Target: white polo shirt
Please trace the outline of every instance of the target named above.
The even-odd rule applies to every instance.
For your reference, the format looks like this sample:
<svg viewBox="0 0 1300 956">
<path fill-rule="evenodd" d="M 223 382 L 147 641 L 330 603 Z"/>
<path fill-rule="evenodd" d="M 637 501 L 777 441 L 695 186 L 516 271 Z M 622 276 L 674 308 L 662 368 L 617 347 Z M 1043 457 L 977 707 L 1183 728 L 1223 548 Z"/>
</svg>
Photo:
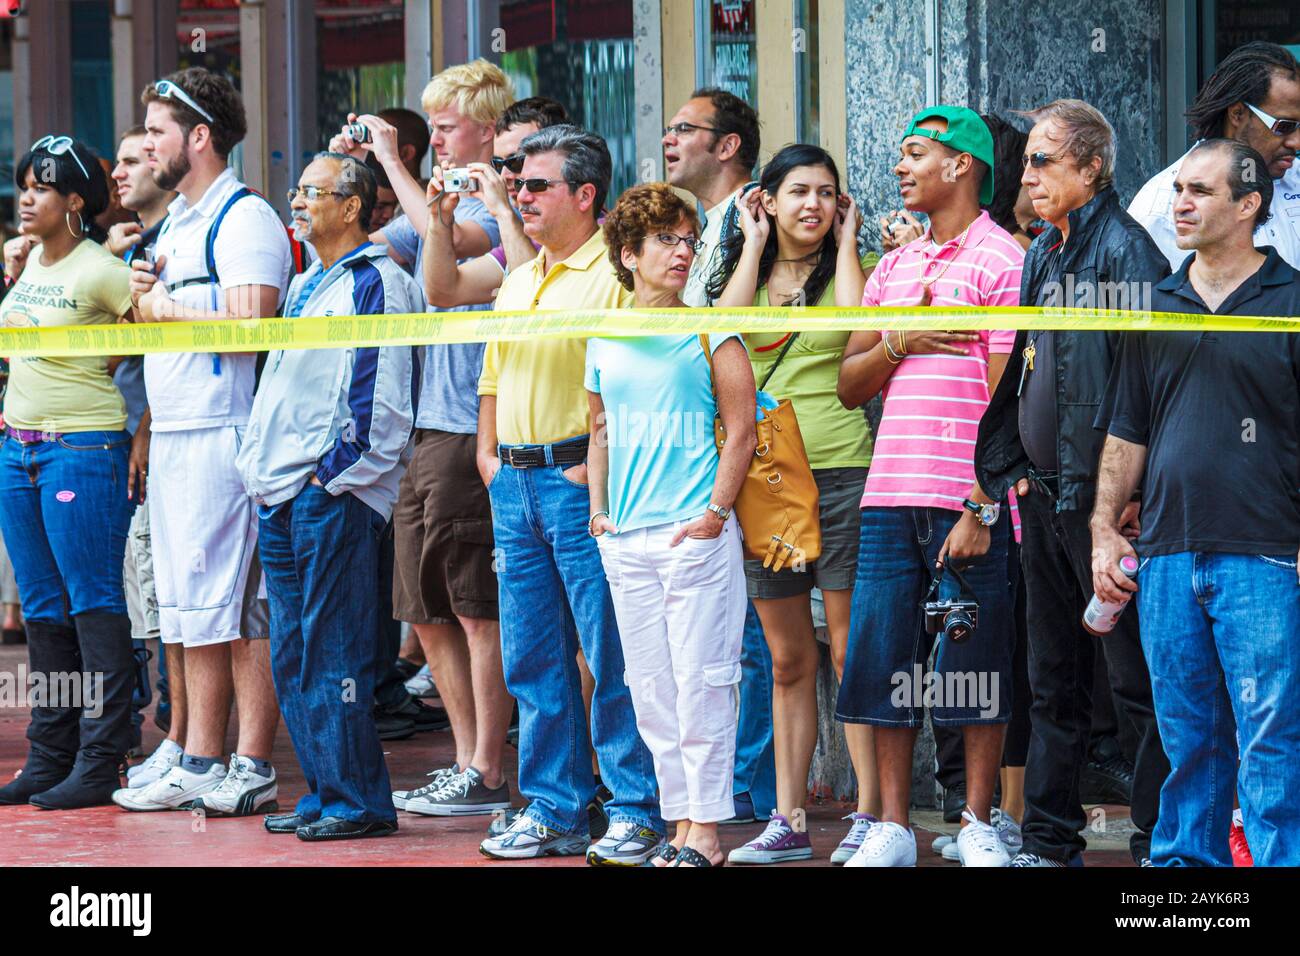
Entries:
<svg viewBox="0 0 1300 956">
<path fill-rule="evenodd" d="M 1173 184 L 1185 156 L 1147 182 L 1137 194 L 1128 208 L 1129 214 L 1139 221 L 1169 260 L 1172 270 L 1176 272 L 1193 250 L 1178 249 L 1172 211 L 1175 195 Z M 1281 180 L 1273 180 L 1274 192 L 1269 219 L 1254 232 L 1255 246 L 1273 246 L 1285 262 L 1300 270 L 1300 163 L 1289 168 Z"/>
<path fill-rule="evenodd" d="M 144 364 L 145 383 L 154 431 L 176 431 L 246 423 L 252 406 L 256 359 L 254 355 L 204 353 L 146 354 Z M 286 229 L 268 202 L 254 195 L 237 200 L 223 219 L 214 244 L 214 255 L 220 286 L 205 281 L 175 289 L 169 294 L 179 305 L 217 312 L 225 306 L 225 289 L 249 285 L 272 286 L 279 290 L 277 305 L 282 304 L 292 269 L 292 255 Z M 187 279 L 207 278 L 206 243 L 209 229 L 230 196 L 243 187 L 230 168 L 225 169 L 193 207 L 180 195 L 168 207 L 168 218 L 156 244 L 157 255 L 167 257 L 160 279 L 170 287 Z"/>
</svg>

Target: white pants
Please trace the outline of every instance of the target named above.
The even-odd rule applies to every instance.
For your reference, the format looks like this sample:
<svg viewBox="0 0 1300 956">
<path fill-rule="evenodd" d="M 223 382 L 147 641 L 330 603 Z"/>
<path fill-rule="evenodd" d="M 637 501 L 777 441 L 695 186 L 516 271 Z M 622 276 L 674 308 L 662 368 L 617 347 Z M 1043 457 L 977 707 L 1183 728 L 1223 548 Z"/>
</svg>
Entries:
<svg viewBox="0 0 1300 956">
<path fill-rule="evenodd" d="M 156 593 L 162 642 L 193 647 L 239 640 L 249 574 L 256 547 L 256 512 L 234 463 L 243 429 L 234 425 L 181 431 L 155 431 L 151 437 L 148 505 Z"/>
<path fill-rule="evenodd" d="M 615 535 L 607 533 L 597 539 L 614 604 L 637 727 L 654 760 L 664 820 L 715 823 L 735 815 L 732 797 L 736 726 L 735 690 L 741 675 L 740 657 L 747 602 L 739 525 L 732 516 L 717 539 L 686 538 L 674 549 L 668 545 L 681 524 L 673 523 Z"/>
</svg>

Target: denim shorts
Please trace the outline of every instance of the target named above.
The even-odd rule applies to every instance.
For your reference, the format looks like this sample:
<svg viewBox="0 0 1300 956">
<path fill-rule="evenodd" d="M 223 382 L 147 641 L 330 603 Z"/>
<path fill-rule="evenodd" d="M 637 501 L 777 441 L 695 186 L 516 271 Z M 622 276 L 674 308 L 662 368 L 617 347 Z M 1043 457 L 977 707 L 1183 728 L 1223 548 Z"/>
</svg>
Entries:
<svg viewBox="0 0 1300 956">
<path fill-rule="evenodd" d="M 938 552 L 962 513 L 949 509 L 914 507 L 871 507 L 862 510 L 858 571 L 853 594 L 847 653 L 835 713 L 840 721 L 890 727 L 920 727 L 928 707 L 934 722 L 941 725 L 998 724 L 1010 721 L 1011 665 L 1014 640 L 1013 602 L 1008 570 L 1009 519 L 1005 511 L 992 529 L 989 552 L 959 569 L 979 604 L 975 632 L 960 644 L 940 634 L 926 634 L 923 609 Z M 957 597 L 960 589 L 951 574 L 944 574 L 939 600 Z M 937 642 L 933 671 L 929 671 L 929 660 Z"/>
<path fill-rule="evenodd" d="M 858 560 L 860 516 L 860 504 L 867 476 L 867 468 L 829 468 L 814 470 L 813 474 L 818 487 L 822 543 L 822 551 L 817 559 L 797 571 L 788 566 L 777 572 L 764 568 L 762 560 L 745 560 L 747 594 L 750 599 L 778 599 L 808 593 L 815 587 L 824 590 L 846 590 L 853 587 Z"/>
</svg>

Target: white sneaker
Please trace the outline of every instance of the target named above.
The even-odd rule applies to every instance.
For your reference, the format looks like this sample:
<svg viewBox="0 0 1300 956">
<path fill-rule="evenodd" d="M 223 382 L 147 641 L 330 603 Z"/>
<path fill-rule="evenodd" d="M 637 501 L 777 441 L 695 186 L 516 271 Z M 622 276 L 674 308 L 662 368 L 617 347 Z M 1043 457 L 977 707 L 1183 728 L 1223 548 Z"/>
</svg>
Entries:
<svg viewBox="0 0 1300 956">
<path fill-rule="evenodd" d="M 953 862 L 960 862 L 960 854 L 958 845 L 955 838 L 942 848 L 941 853 L 942 858 L 946 861 Z"/>
<path fill-rule="evenodd" d="M 858 867 L 912 867 L 916 865 L 916 842 L 914 832 L 894 822 L 878 822 L 870 826 L 860 846 L 853 856 L 843 865 L 847 868 Z"/>
<path fill-rule="evenodd" d="M 1019 853 L 1023 847 L 1023 840 L 1020 825 L 1009 815 L 995 807 L 991 813 L 991 821 L 1008 853 L 1013 857 Z"/>
<path fill-rule="evenodd" d="M 232 753 L 229 767 L 225 777 L 216 788 L 194 800 L 193 809 L 203 809 L 209 816 L 246 816 L 265 811 L 269 812 L 278 809 L 276 798 L 278 794 L 277 778 L 273 767 L 267 776 L 257 771 L 252 759 Z"/>
<path fill-rule="evenodd" d="M 425 698 L 437 696 L 437 689 L 427 663 L 411 678 L 406 681 L 404 685 L 408 693 L 417 698 Z"/>
<path fill-rule="evenodd" d="M 1006 867 L 1010 864 L 1011 858 L 996 829 L 991 825 L 979 821 L 968 808 L 961 815 L 966 824 L 959 833 L 956 842 L 959 859 L 963 867 Z"/>
<path fill-rule="evenodd" d="M 140 789 L 128 788 L 119 789 L 112 794 L 113 801 L 125 809 L 135 811 L 153 811 L 187 809 L 199 797 L 217 788 L 225 778 L 227 771 L 223 764 L 215 761 L 206 773 L 198 774 L 187 770 L 179 764 L 170 769 L 154 783 Z"/>
<path fill-rule="evenodd" d="M 184 752 L 180 745 L 169 739 L 164 739 L 155 751 L 141 763 L 127 768 L 128 788 L 136 789 L 151 785 L 173 767 L 179 764 Z"/>
<path fill-rule="evenodd" d="M 946 848 L 955 844 L 955 837 L 947 834 L 942 834 L 933 841 L 931 848 L 934 853 L 942 855 Z"/>
<path fill-rule="evenodd" d="M 427 776 L 431 778 L 431 782 L 415 789 L 392 791 L 392 797 L 395 807 L 400 810 L 406 810 L 409 800 L 426 797 L 440 789 L 447 779 L 461 772 L 458 764 L 454 763 L 450 768 L 440 768 L 429 772 Z"/>
</svg>

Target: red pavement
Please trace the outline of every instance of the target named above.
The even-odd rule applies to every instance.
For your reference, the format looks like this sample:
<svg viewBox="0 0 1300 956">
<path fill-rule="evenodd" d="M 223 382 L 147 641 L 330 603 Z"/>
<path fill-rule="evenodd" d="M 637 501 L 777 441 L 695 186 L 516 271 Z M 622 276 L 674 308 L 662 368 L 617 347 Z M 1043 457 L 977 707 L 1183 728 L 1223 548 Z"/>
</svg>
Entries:
<svg viewBox="0 0 1300 956">
<path fill-rule="evenodd" d="M 188 812 L 131 813 L 112 806 L 65 812 L 44 811 L 28 806 L 0 806 L 0 867 L 22 865 L 123 866 L 582 866 L 582 858 L 503 862 L 488 860 L 477 851 L 489 818 L 431 818 L 399 812 L 400 832 L 390 837 L 311 845 L 291 835 L 268 835 L 259 818 L 205 819 Z M 386 743 L 388 767 L 394 788 L 420 786 L 428 769 L 453 763 L 454 751 L 449 731 L 419 734 L 409 740 Z M 845 804 L 826 802 L 808 808 L 808 825 L 815 853 L 813 861 L 781 866 L 824 866 L 848 824 L 840 819 L 850 810 Z M 27 709 L 3 706 L 0 710 L 0 779 L 7 782 L 25 761 Z M 305 786 L 285 730 L 279 730 L 273 759 L 279 775 L 281 809 L 290 809 Z M 936 834 L 918 827 L 919 865 L 953 867 L 928 849 Z M 725 851 L 758 834 L 761 824 L 722 828 Z M 1125 851 L 1088 851 L 1087 865 L 1131 866 Z M 0 672 L 11 674 L 26 660 L 25 647 L 4 647 L 0 649 Z M 163 736 L 152 723 L 152 707 L 145 725 L 145 747 L 150 751 Z M 513 749 L 508 748 L 510 785 L 517 798 Z"/>
</svg>

